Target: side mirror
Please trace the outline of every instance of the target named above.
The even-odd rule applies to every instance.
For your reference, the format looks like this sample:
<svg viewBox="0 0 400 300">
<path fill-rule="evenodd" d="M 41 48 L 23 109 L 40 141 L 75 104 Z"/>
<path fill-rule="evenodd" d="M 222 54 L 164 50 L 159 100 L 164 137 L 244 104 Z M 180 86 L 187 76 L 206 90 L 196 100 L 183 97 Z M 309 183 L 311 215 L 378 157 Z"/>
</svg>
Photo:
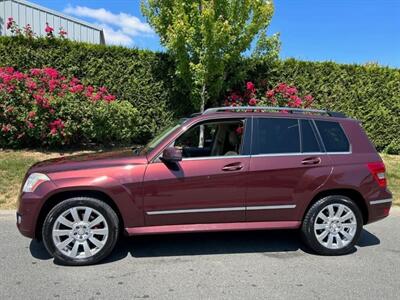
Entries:
<svg viewBox="0 0 400 300">
<path fill-rule="evenodd" d="M 159 158 L 164 162 L 178 162 L 182 160 L 182 149 L 180 149 L 173 147 L 169 147 L 163 150 L 162 157 Z"/>
</svg>

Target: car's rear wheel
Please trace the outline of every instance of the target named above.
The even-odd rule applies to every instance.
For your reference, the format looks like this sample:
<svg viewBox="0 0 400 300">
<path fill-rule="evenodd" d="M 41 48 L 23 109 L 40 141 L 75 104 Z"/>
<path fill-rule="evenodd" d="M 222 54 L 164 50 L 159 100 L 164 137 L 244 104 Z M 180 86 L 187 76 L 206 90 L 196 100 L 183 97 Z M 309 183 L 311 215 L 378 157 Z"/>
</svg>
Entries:
<svg viewBox="0 0 400 300">
<path fill-rule="evenodd" d="M 332 195 L 321 199 L 312 205 L 305 215 L 302 226 L 302 233 L 303 239 L 308 246 L 318 254 L 327 255 L 339 255 L 346 254 L 352 251 L 359 238 L 363 224 L 363 219 L 359 208 L 350 198 L 339 195 Z"/>
<path fill-rule="evenodd" d="M 57 261 L 67 265 L 85 265 L 97 263 L 110 254 L 114 247 L 118 238 L 119 226 L 118 217 L 112 208 L 107 204 L 97 199 L 84 197 L 76 197 L 64 201 L 55 206 L 48 214 L 43 224 L 42 233 L 44 243 L 47 250 Z"/>
</svg>

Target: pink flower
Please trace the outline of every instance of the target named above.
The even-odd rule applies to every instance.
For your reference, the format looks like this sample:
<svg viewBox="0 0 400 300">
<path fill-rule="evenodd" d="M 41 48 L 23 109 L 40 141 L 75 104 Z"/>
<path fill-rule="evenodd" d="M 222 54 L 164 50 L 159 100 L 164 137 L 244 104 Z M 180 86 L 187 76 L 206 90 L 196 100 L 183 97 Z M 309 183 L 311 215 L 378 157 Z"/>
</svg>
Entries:
<svg viewBox="0 0 400 300">
<path fill-rule="evenodd" d="M 57 133 L 57 129 L 55 128 L 51 128 L 50 133 L 52 135 L 56 135 Z"/>
<path fill-rule="evenodd" d="M 51 28 L 47 22 L 46 23 L 45 32 L 48 34 L 52 34 L 54 30 L 52 27 Z"/>
<path fill-rule="evenodd" d="M 35 81 L 31 80 L 27 80 L 26 83 L 27 88 L 31 90 L 35 90 L 37 87 L 37 85 Z"/>
<path fill-rule="evenodd" d="M 91 96 L 91 100 L 95 102 L 100 100 L 101 98 L 101 94 L 99 93 L 97 93 Z"/>
<path fill-rule="evenodd" d="M 268 98 L 272 98 L 273 97 L 275 93 L 274 90 L 270 90 L 266 92 L 266 97 Z"/>
<path fill-rule="evenodd" d="M 23 29 L 26 36 L 27 37 L 31 38 L 35 35 L 34 34 L 32 30 L 32 28 L 30 24 L 27 24 Z"/>
<path fill-rule="evenodd" d="M 109 103 L 115 101 L 116 99 L 117 98 L 113 95 L 108 95 L 104 97 L 104 100 Z"/>
<path fill-rule="evenodd" d="M 243 127 L 237 127 L 235 131 L 237 135 L 242 135 L 243 133 Z"/>
<path fill-rule="evenodd" d="M 9 17 L 7 23 L 6 27 L 8 28 L 6 29 L 10 29 L 12 26 L 14 22 L 13 17 Z"/>
<path fill-rule="evenodd" d="M 314 99 L 312 95 L 306 95 L 305 97 L 304 95 L 304 99 L 308 105 L 312 103 Z"/>
<path fill-rule="evenodd" d="M 99 92 L 104 93 L 108 93 L 107 88 L 103 86 L 99 88 Z"/>
<path fill-rule="evenodd" d="M 302 99 L 299 97 L 295 95 L 291 95 L 293 96 L 290 96 L 290 98 L 292 101 L 288 103 L 290 107 L 300 107 L 302 104 Z"/>
<path fill-rule="evenodd" d="M 254 91 L 255 87 L 254 83 L 250 82 L 247 82 L 246 85 L 246 89 L 250 91 Z"/>
<path fill-rule="evenodd" d="M 59 32 L 58 33 L 61 38 L 65 38 L 67 34 L 67 32 L 62 28 L 64 27 L 60 27 L 59 30 Z"/>
<path fill-rule="evenodd" d="M 42 74 L 42 70 L 37 68 L 34 68 L 33 70 L 32 68 L 30 72 L 32 76 L 38 76 Z"/>
<path fill-rule="evenodd" d="M 74 86 L 80 83 L 80 80 L 75 77 L 74 77 L 70 80 L 69 84 L 70 86 Z"/>
<path fill-rule="evenodd" d="M 59 74 L 57 70 L 53 68 L 47 67 L 49 68 L 44 68 L 43 71 L 47 76 L 53 79 L 54 79 L 58 78 Z"/>
<path fill-rule="evenodd" d="M 35 117 L 36 116 L 36 112 L 32 111 L 31 110 L 28 114 L 28 118 L 30 119 Z"/>
<path fill-rule="evenodd" d="M 8 84 L 14 79 L 12 75 L 4 73 L 2 74 L 0 74 L 0 78 L 4 81 L 2 82 L 7 85 Z"/>
<path fill-rule="evenodd" d="M 63 121 L 61 119 L 57 119 L 49 123 L 50 133 L 53 135 L 57 134 L 57 132 L 59 129 L 61 130 L 65 127 Z"/>
<path fill-rule="evenodd" d="M 92 86 L 88 86 L 86 89 L 86 94 L 85 92 L 86 97 L 91 97 L 94 91 L 94 88 Z"/>
<path fill-rule="evenodd" d="M 81 84 L 77 84 L 77 85 L 70 87 L 69 90 L 71 93 L 79 93 L 83 91 L 84 90 L 84 86 Z"/>
<path fill-rule="evenodd" d="M 6 133 L 10 131 L 11 129 L 11 124 L 4 125 L 3 123 L 2 128 L 2 132 Z"/>
<path fill-rule="evenodd" d="M 249 100 L 249 105 L 252 106 L 256 106 L 257 102 L 258 101 L 254 98 L 253 98 Z"/>
<path fill-rule="evenodd" d="M 10 74 L 14 73 L 15 69 L 12 67 L 8 67 L 4 68 L 4 71 L 9 74 Z"/>
<path fill-rule="evenodd" d="M 27 120 L 25 121 L 28 127 L 29 129 L 30 127 L 30 129 L 35 127 L 35 125 L 31 122 Z"/>
<path fill-rule="evenodd" d="M 13 85 L 11 85 L 6 88 L 7 93 L 13 93 L 15 90 L 15 86 Z"/>
<path fill-rule="evenodd" d="M 296 87 L 289 87 L 286 89 L 286 93 L 289 95 L 293 95 L 297 93 L 298 92 Z"/>
<path fill-rule="evenodd" d="M 282 93 L 286 91 L 287 87 L 288 86 L 284 83 L 279 83 L 275 90 L 277 92 L 278 92 Z"/>
<path fill-rule="evenodd" d="M 56 89 L 59 83 L 58 80 L 52 79 L 50 79 L 48 85 L 49 83 L 49 91 L 52 92 Z"/>
</svg>

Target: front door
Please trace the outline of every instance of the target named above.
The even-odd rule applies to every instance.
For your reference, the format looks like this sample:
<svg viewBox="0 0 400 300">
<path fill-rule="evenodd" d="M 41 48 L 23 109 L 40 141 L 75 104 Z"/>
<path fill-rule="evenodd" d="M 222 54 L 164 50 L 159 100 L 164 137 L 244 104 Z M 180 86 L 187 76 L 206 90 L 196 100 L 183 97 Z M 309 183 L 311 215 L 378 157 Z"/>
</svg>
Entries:
<svg viewBox="0 0 400 300">
<path fill-rule="evenodd" d="M 245 132 L 246 120 L 242 119 L 211 121 L 193 126 L 171 143 L 169 147 L 182 147 L 183 161 L 171 164 L 166 164 L 158 159 L 149 164 L 145 173 L 144 182 L 144 206 L 145 222 L 147 226 L 153 225 L 236 222 L 245 221 L 245 205 L 246 183 L 250 160 L 245 145 L 247 138 L 241 132 Z"/>
</svg>

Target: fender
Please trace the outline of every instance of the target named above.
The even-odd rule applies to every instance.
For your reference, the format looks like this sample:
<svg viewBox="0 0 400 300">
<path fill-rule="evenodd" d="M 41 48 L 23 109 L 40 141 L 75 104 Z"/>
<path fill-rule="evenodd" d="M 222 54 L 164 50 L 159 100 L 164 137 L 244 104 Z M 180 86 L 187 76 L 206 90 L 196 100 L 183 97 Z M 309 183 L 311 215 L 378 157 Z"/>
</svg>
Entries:
<svg viewBox="0 0 400 300">
<path fill-rule="evenodd" d="M 113 167 L 115 170 L 93 169 L 87 172 L 79 171 L 72 171 L 57 173 L 59 172 L 48 174 L 54 187 L 48 189 L 43 198 L 42 205 L 51 198 L 60 193 L 66 192 L 91 191 L 95 191 L 100 192 L 108 196 L 117 206 L 126 227 L 144 226 L 143 205 L 143 192 L 142 188 L 143 180 L 143 176 L 145 171 L 146 165 L 132 165 L 126 166 Z M 112 177 L 104 174 L 113 174 Z"/>
</svg>

